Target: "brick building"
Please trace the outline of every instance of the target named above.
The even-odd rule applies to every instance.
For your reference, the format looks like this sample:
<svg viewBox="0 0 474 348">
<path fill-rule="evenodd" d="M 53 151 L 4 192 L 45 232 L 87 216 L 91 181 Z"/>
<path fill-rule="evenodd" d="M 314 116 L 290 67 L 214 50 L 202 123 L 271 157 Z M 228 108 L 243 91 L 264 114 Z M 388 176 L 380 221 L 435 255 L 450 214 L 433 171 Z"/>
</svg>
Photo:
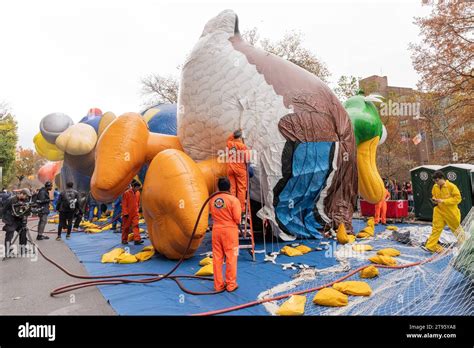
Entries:
<svg viewBox="0 0 474 348">
<path fill-rule="evenodd" d="M 398 121 L 397 134 L 388 134 L 392 137 L 398 137 L 399 141 L 405 145 L 399 155 L 416 165 L 432 163 L 436 162 L 434 155 L 434 151 L 438 146 L 442 146 L 439 139 L 433 136 L 433 133 L 429 124 L 420 117 L 420 112 L 419 103 L 416 102 L 416 95 L 417 91 L 411 88 L 395 86 L 389 86 L 387 76 L 380 76 L 375 75 L 361 79 L 359 85 L 366 95 L 373 93 L 383 95 L 385 104 L 379 105 L 379 111 L 383 121 L 387 121 L 386 117 L 397 117 Z M 417 134 L 421 134 L 421 142 L 416 145 L 412 140 Z"/>
</svg>

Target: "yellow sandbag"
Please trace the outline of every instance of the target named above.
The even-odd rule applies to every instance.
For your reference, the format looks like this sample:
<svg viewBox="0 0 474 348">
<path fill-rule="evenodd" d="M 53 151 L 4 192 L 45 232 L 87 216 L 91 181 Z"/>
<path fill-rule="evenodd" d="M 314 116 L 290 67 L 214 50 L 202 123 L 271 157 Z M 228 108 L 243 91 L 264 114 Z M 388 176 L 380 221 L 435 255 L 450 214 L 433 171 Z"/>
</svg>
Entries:
<svg viewBox="0 0 474 348">
<path fill-rule="evenodd" d="M 336 236 L 338 243 L 343 244 L 345 244 L 349 242 L 349 238 L 346 231 L 345 225 L 342 222 L 338 227 Z"/>
<path fill-rule="evenodd" d="M 97 225 L 93 224 L 88 224 L 84 226 L 83 227 L 87 229 L 89 228 L 92 228 L 99 229 L 99 227 Z"/>
<path fill-rule="evenodd" d="M 209 276 L 213 275 L 213 265 L 212 263 L 203 267 L 194 274 L 197 276 Z"/>
<path fill-rule="evenodd" d="M 81 221 L 80 225 L 83 226 L 88 226 L 93 225 L 91 222 L 87 221 Z"/>
<path fill-rule="evenodd" d="M 134 255 L 139 262 L 143 262 L 149 260 L 155 253 L 155 252 L 154 248 L 149 249 L 145 250 L 145 247 L 142 251 Z"/>
<path fill-rule="evenodd" d="M 371 245 L 365 244 L 356 244 L 352 246 L 352 248 L 354 251 L 361 252 L 369 251 L 373 250 L 373 247 Z"/>
<path fill-rule="evenodd" d="M 139 222 L 139 224 L 144 224 L 145 223 L 145 219 L 140 219 Z"/>
<path fill-rule="evenodd" d="M 357 238 L 366 238 L 371 237 L 374 235 L 375 227 L 375 223 L 373 218 L 372 217 L 368 219 L 366 227 L 365 227 L 357 234 Z"/>
<path fill-rule="evenodd" d="M 134 235 L 133 233 L 129 233 L 128 236 L 127 241 L 129 242 L 133 241 Z"/>
<path fill-rule="evenodd" d="M 318 305 L 336 307 L 346 306 L 348 303 L 348 296 L 344 294 L 339 291 L 332 288 L 324 288 L 317 292 L 317 293 L 313 299 L 313 303 Z"/>
<path fill-rule="evenodd" d="M 361 281 L 342 281 L 344 282 L 340 282 L 333 284 L 333 288 L 347 295 L 360 296 L 370 296 L 372 292 L 372 290 L 369 285 L 365 282 Z"/>
<path fill-rule="evenodd" d="M 144 233 L 145 231 L 145 229 L 141 228 L 139 228 L 139 233 Z"/>
<path fill-rule="evenodd" d="M 153 246 L 154 245 L 149 245 L 145 247 L 142 249 L 142 251 L 155 250 Z"/>
<path fill-rule="evenodd" d="M 312 251 L 313 250 L 309 247 L 305 245 L 300 245 L 294 248 L 296 249 L 302 253 L 303 254 L 305 254 Z"/>
<path fill-rule="evenodd" d="M 394 248 L 384 248 L 386 249 L 382 249 L 378 251 L 377 250 L 377 255 L 379 255 L 395 257 L 400 255 L 400 251 Z"/>
<path fill-rule="evenodd" d="M 373 278 L 377 276 L 378 276 L 379 272 L 377 267 L 373 266 L 369 266 L 360 271 L 360 276 L 362 278 Z"/>
<path fill-rule="evenodd" d="M 375 225 L 375 222 L 374 217 L 369 217 L 367 220 L 367 226 L 372 227 L 376 226 Z"/>
<path fill-rule="evenodd" d="M 348 243 L 352 243 L 355 242 L 356 238 L 356 236 L 351 234 L 348 234 L 348 241 L 349 239 Z"/>
<path fill-rule="evenodd" d="M 101 218 L 96 221 L 100 222 L 106 222 L 107 220 L 106 216 L 105 218 Z"/>
<path fill-rule="evenodd" d="M 284 316 L 292 316 L 303 315 L 304 313 L 304 309 L 306 301 L 306 296 L 300 295 L 292 295 L 289 299 L 282 304 L 276 312 L 277 315 Z"/>
<path fill-rule="evenodd" d="M 398 231 L 398 227 L 393 225 L 390 225 L 386 227 L 387 230 Z"/>
<path fill-rule="evenodd" d="M 360 231 L 357 235 L 357 238 L 362 239 L 371 237 L 371 234 L 368 233 L 364 231 Z"/>
<path fill-rule="evenodd" d="M 101 261 L 103 263 L 111 263 L 115 262 L 116 258 L 125 252 L 125 250 L 121 248 L 116 248 L 104 254 L 103 255 Z"/>
<path fill-rule="evenodd" d="M 294 248 L 289 246 L 285 246 L 279 251 L 283 254 L 291 257 L 296 256 L 300 256 L 304 254 L 300 251 Z"/>
<path fill-rule="evenodd" d="M 86 228 L 86 230 L 85 231 L 89 233 L 98 233 L 102 232 L 102 230 L 98 228 Z"/>
<path fill-rule="evenodd" d="M 393 266 L 397 264 L 396 260 L 393 257 L 389 256 L 380 255 L 376 255 L 374 256 L 369 258 L 369 261 L 373 262 L 373 263 L 391 266 Z"/>
<path fill-rule="evenodd" d="M 134 254 L 133 255 L 129 253 L 123 253 L 117 257 L 116 262 L 120 264 L 128 264 L 135 263 L 138 261 Z"/>
<path fill-rule="evenodd" d="M 205 266 L 213 263 L 213 259 L 210 257 L 207 257 L 203 259 L 199 262 L 200 267 L 201 266 Z"/>
</svg>

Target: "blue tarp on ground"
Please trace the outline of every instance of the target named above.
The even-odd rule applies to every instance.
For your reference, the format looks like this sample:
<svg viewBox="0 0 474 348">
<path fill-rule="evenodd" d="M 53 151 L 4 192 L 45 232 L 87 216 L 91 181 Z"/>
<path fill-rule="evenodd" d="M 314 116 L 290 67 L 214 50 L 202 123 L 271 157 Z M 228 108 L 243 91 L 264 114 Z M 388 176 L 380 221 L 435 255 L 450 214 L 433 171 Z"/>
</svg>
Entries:
<svg viewBox="0 0 474 348">
<path fill-rule="evenodd" d="M 156 283 L 146 284 L 127 284 L 99 286 L 100 291 L 119 315 L 187 315 L 219 309 L 244 303 L 255 300 L 260 293 L 278 284 L 289 281 L 297 270 L 283 270 L 281 266 L 267 262 L 263 262 L 264 253 L 257 253 L 257 262 L 252 262 L 250 256 L 245 250 L 241 250 L 238 265 L 238 277 L 239 289 L 232 293 L 223 293 L 215 295 L 195 296 L 183 293 L 172 280 L 164 280 Z M 73 235 L 71 239 L 66 241 L 69 246 L 83 264 L 90 275 L 110 275 L 122 273 L 136 273 L 140 272 L 165 273 L 175 265 L 176 261 L 170 261 L 160 255 L 156 255 L 150 260 L 142 263 L 128 264 L 102 264 L 100 260 L 103 254 L 117 247 L 123 247 L 120 243 L 120 234 L 115 234 L 109 231 L 96 234 L 90 234 L 78 233 Z M 297 262 L 315 266 L 319 269 L 329 267 L 338 263 L 331 254 L 324 251 L 315 251 L 305 255 L 291 258 L 283 255 L 278 256 L 277 262 L 282 263 Z M 185 261 L 174 274 L 193 274 L 201 267 L 197 264 L 204 256 L 199 254 L 211 251 L 211 244 L 210 235 L 207 235 L 194 257 Z M 210 291 L 214 288 L 211 281 L 182 280 L 187 288 L 198 291 Z M 250 308 L 230 313 L 232 315 L 268 315 L 267 311 L 261 306 L 255 306 Z M 277 251 L 285 244 L 267 243 L 267 252 Z M 143 246 L 128 245 L 131 253 L 136 253 L 150 243 L 147 239 Z M 299 241 L 313 248 L 319 245 L 321 240 L 306 240 Z M 354 227 L 357 232 L 366 224 L 362 221 L 354 219 Z M 256 251 L 263 249 L 263 243 L 257 243 Z M 376 231 L 384 231 L 384 226 L 377 226 Z M 408 226 L 401 224 L 397 226 Z"/>
</svg>

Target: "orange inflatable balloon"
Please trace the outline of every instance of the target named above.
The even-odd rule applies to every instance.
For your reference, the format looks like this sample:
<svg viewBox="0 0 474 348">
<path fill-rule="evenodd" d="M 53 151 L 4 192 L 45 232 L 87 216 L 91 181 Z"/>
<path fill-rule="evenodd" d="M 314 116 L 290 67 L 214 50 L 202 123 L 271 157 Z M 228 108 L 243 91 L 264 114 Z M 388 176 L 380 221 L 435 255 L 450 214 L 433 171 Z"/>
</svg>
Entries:
<svg viewBox="0 0 474 348">
<path fill-rule="evenodd" d="M 149 162 L 160 152 L 166 149 L 176 149 L 182 151 L 184 151 L 181 144 L 179 139 L 177 136 L 161 134 L 157 133 L 152 133 L 150 132 L 148 140 L 148 148 L 146 157 L 146 161 Z"/>
<path fill-rule="evenodd" d="M 205 179 L 209 194 L 211 194 L 217 190 L 217 184 L 218 178 L 223 176 L 227 176 L 227 164 L 218 162 L 217 158 L 212 158 L 197 163 L 197 165 L 200 169 Z"/>
<path fill-rule="evenodd" d="M 202 205 L 209 195 L 205 178 L 198 166 L 191 158 L 181 151 L 173 149 L 168 149 L 159 153 L 150 164 L 143 188 L 142 199 L 142 206 L 151 242 L 158 252 L 170 259 L 179 259 L 184 253 L 191 236 L 195 222 Z M 204 237 L 208 222 L 209 205 L 206 205 L 202 215 L 190 248 L 184 258 L 192 257 Z"/>
<path fill-rule="evenodd" d="M 95 169 L 91 181 L 91 192 L 95 199 L 105 202 L 110 202 L 117 198 L 126 188 L 145 162 L 149 132 L 146 123 L 140 115 L 136 113 L 126 113 L 114 120 L 106 129 L 102 134 L 96 146 Z"/>
</svg>

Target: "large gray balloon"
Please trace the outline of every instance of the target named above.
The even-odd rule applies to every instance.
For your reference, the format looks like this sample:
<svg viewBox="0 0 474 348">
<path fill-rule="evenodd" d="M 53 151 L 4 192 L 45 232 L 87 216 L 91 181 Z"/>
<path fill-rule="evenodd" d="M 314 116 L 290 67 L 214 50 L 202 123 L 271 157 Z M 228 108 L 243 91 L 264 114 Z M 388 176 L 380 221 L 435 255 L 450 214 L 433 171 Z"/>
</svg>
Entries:
<svg viewBox="0 0 474 348">
<path fill-rule="evenodd" d="M 64 154 L 64 163 L 68 165 L 70 168 L 84 176 L 91 177 L 93 173 L 95 165 L 95 148 L 87 154 L 75 156 L 67 153 Z"/>
<path fill-rule="evenodd" d="M 54 144 L 57 137 L 65 130 L 74 124 L 73 120 L 67 115 L 63 113 L 51 113 L 44 117 L 43 118 L 40 123 L 40 131 L 43 136 L 49 143 Z"/>
</svg>

